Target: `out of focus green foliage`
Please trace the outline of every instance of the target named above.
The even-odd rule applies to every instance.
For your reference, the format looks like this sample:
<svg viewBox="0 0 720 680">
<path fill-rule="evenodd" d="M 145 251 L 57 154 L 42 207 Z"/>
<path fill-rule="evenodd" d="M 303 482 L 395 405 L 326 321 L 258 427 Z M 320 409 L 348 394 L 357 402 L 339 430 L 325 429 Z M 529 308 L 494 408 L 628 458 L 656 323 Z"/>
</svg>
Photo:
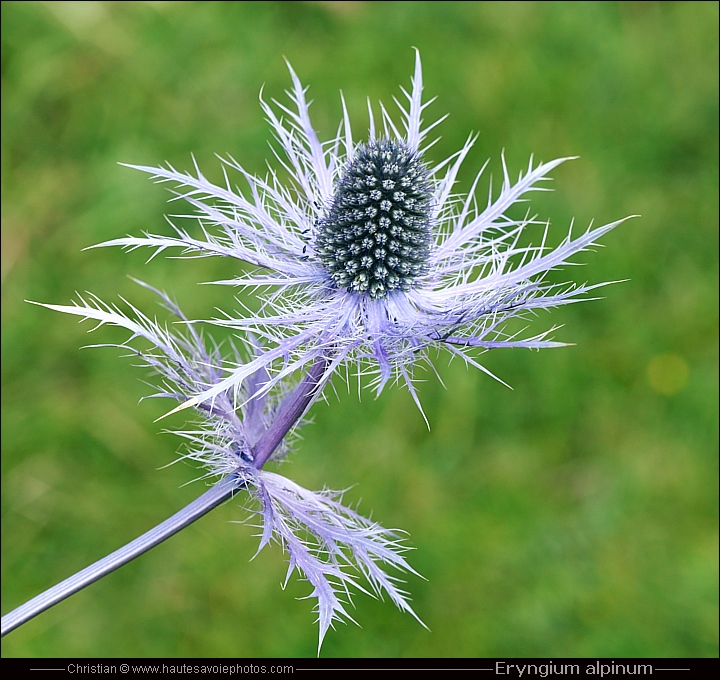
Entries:
<svg viewBox="0 0 720 680">
<path fill-rule="evenodd" d="M 145 265 L 147 254 L 82 248 L 113 237 L 162 228 L 167 192 L 117 162 L 192 168 L 191 153 L 210 178 L 221 178 L 215 153 L 230 153 L 253 172 L 264 172 L 270 134 L 258 106 L 258 92 L 281 100 L 289 83 L 285 56 L 310 90 L 315 125 L 324 139 L 334 135 L 340 116 L 339 89 L 344 92 L 357 134 L 367 125 L 366 96 L 389 103 L 410 80 L 415 45 L 421 52 L 432 115 L 450 114 L 429 157 L 436 162 L 458 149 L 470 131 L 481 133 L 457 188 L 463 192 L 486 157 L 496 178 L 503 148 L 514 175 L 534 157 L 581 156 L 554 173 L 554 193 L 538 195 L 533 207 L 552 220 L 557 241 L 575 217 L 577 229 L 636 213 L 642 215 L 606 237 L 604 247 L 561 275 L 575 281 L 629 280 L 603 290 L 604 299 L 558 310 L 533 321 L 538 331 L 562 323 L 554 337 L 578 344 L 562 350 L 490 352 L 482 361 L 515 390 L 441 356 L 437 366 L 446 388 L 432 374 L 419 388 L 430 431 L 405 391 L 392 387 L 378 400 L 337 383 L 338 396 L 314 408 L 314 421 L 282 471 L 309 488 L 349 488 L 345 499 L 384 524 L 409 531 L 412 563 L 428 580 L 409 579 L 414 605 L 432 633 L 385 603 L 357 595 L 356 625 L 341 626 L 326 638 L 322 656 L 717 656 L 717 510 L 718 4 L 713 2 L 383 2 L 2 2 L 2 607 L 5 612 L 152 527 L 202 492 L 196 469 L 174 462 L 179 441 L 153 422 L 168 404 L 143 401 L 146 374 L 113 349 L 79 349 L 81 345 L 121 340 L 110 328 L 90 336 L 74 321 L 23 301 L 68 302 L 76 291 L 90 290 L 110 302 L 122 296 L 152 314 L 156 302 L 128 274 L 171 292 L 196 319 L 212 317 L 215 308 L 238 309 L 231 289 L 196 284 L 237 274 L 235 262 L 158 259 Z M 151 552 L 14 632 L 3 641 L 4 656 L 314 656 L 318 637 L 306 584 L 293 578 L 282 592 L 285 560 L 276 547 L 250 561 L 258 543 L 235 500 Z"/>
</svg>

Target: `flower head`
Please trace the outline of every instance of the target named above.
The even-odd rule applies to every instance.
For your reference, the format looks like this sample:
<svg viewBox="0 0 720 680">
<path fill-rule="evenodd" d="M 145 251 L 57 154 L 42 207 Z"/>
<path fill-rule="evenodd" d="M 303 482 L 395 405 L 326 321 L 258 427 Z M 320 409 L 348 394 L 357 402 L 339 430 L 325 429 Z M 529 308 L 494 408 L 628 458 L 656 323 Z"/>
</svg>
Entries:
<svg viewBox="0 0 720 680">
<path fill-rule="evenodd" d="M 576 301 L 598 285 L 556 285 L 544 282 L 545 275 L 589 247 L 623 220 L 588 230 L 573 239 L 571 232 L 554 250 L 544 247 L 548 224 L 537 247 L 521 244 L 521 235 L 530 227 L 543 223 L 528 215 L 517 220 L 507 210 L 531 191 L 545 190 L 537 185 L 566 158 L 535 165 L 531 159 L 526 172 L 513 184 L 503 158 L 503 181 L 499 193 L 479 209 L 474 194 L 484 168 L 478 174 L 467 197 L 452 192 L 457 174 L 475 139 L 471 137 L 456 154 L 434 165 L 426 156 L 428 132 L 441 121 L 425 124 L 421 64 L 418 54 L 410 92 L 403 90 L 407 103 L 398 103 L 401 121 L 399 126 L 381 104 L 382 129 L 378 131 L 371 108 L 368 141 L 354 142 L 346 108 L 337 137 L 321 144 L 310 122 L 306 92 L 292 69 L 291 106 L 260 100 L 281 149 L 275 154 L 291 179 L 286 186 L 272 168 L 266 178 L 254 176 L 231 158 L 222 160 L 227 168 L 239 172 L 247 184 L 245 191 L 233 187 L 226 173 L 225 187 L 210 183 L 197 168 L 194 176 L 166 168 L 132 166 L 178 186 L 177 197 L 185 199 L 197 212 L 187 216 L 199 221 L 203 232 L 199 238 L 173 224 L 177 234 L 119 238 L 101 245 L 148 246 L 160 251 L 177 246 L 190 256 L 229 256 L 256 266 L 258 271 L 221 283 L 266 290 L 260 315 L 214 319 L 215 323 L 254 333 L 263 338 L 267 349 L 254 360 L 233 369 L 222 381 L 187 401 L 187 406 L 213 400 L 230 386 L 236 389 L 261 366 L 272 376 L 265 388 L 323 357 L 329 358 L 327 375 L 340 366 L 357 365 L 359 373 L 371 373 L 378 393 L 392 378 L 406 383 L 419 405 L 412 382 L 414 365 L 427 358 L 429 348 L 442 347 L 487 372 L 473 357 L 479 351 L 502 347 L 544 348 L 562 345 L 547 338 L 551 330 L 529 337 L 510 336 L 503 330 L 507 321 L 533 311 Z"/>
<path fill-rule="evenodd" d="M 432 187 L 427 169 L 417 153 L 408 148 L 402 141 L 384 138 L 360 145 L 336 182 L 334 195 L 326 216 L 317 221 L 314 249 L 336 287 L 357 293 L 367 293 L 371 299 L 383 298 L 395 290 L 409 291 L 416 278 L 425 272 L 432 236 L 430 223 Z"/>
</svg>

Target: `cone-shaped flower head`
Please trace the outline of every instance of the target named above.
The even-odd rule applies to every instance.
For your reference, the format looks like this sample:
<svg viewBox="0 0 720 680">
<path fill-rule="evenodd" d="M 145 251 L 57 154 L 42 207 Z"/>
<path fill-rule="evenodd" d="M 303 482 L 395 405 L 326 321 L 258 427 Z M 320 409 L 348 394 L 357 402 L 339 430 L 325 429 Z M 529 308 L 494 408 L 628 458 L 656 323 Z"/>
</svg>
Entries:
<svg viewBox="0 0 720 680">
<path fill-rule="evenodd" d="M 385 297 L 393 290 L 408 291 L 418 276 L 425 273 L 432 238 L 431 227 L 431 209 L 432 187 L 427 169 L 418 156 L 400 140 L 380 139 L 360 146 L 336 182 L 335 193 L 326 217 L 319 219 L 314 246 L 320 260 L 326 267 L 334 284 L 351 292 L 368 293 L 372 299 Z"/>
</svg>

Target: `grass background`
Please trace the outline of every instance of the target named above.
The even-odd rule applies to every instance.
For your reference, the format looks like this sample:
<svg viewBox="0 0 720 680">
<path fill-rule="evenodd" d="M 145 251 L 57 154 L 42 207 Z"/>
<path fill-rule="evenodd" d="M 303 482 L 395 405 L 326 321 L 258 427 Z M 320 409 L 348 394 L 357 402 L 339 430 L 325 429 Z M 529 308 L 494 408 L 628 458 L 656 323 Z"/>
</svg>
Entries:
<svg viewBox="0 0 720 680">
<path fill-rule="evenodd" d="M 144 373 L 112 349 L 80 350 L 80 345 L 121 339 L 107 328 L 90 337 L 74 320 L 25 303 L 26 299 L 66 304 L 76 291 L 90 290 L 111 302 L 120 294 L 150 313 L 156 303 L 127 277 L 132 274 L 173 293 L 190 315 L 206 319 L 215 306 L 233 307 L 232 290 L 196 284 L 237 274 L 235 262 L 145 260 L 146 254 L 82 248 L 108 238 L 162 228 L 167 192 L 116 162 L 191 166 L 191 152 L 210 177 L 220 177 L 214 153 L 231 153 L 252 171 L 263 173 L 269 133 L 256 100 L 263 84 L 268 97 L 282 98 L 289 82 L 284 55 L 309 87 L 315 126 L 325 139 L 336 132 L 342 88 L 358 133 L 367 123 L 365 96 L 388 103 L 410 79 L 415 45 L 422 53 L 427 96 L 439 96 L 431 114 L 451 113 L 429 158 L 436 162 L 456 150 L 472 130 L 482 133 L 459 181 L 464 191 L 486 157 L 496 178 L 502 149 L 515 175 L 534 152 L 536 159 L 581 155 L 553 173 L 555 193 L 537 196 L 536 210 L 552 219 L 558 241 L 574 216 L 579 227 L 642 214 L 604 239 L 605 248 L 580 258 L 589 265 L 562 273 L 576 282 L 630 279 L 605 291 L 605 299 L 541 314 L 533 328 L 565 324 L 556 337 L 578 344 L 563 350 L 491 352 L 482 358 L 514 391 L 441 356 L 437 364 L 447 389 L 431 376 L 420 388 L 430 432 L 404 389 L 391 388 L 378 400 L 345 392 L 314 409 L 315 421 L 282 471 L 309 488 L 351 488 L 345 497 L 385 525 L 409 531 L 413 564 L 428 580 L 409 579 L 414 605 L 432 633 L 386 603 L 357 595 L 354 624 L 329 632 L 321 654 L 328 657 L 637 656 L 717 656 L 717 508 L 718 4 L 713 2 L 516 2 L 2 2 L 2 612 L 9 610 L 145 531 L 200 494 L 196 470 L 183 464 L 157 470 L 175 459 L 179 441 L 152 422 L 167 405 L 142 401 Z M 258 544 L 233 501 L 151 552 L 4 638 L 3 656 L 304 657 L 316 654 L 317 633 L 306 584 L 295 579 L 281 591 L 286 562 L 276 547 L 249 562 Z"/>
</svg>

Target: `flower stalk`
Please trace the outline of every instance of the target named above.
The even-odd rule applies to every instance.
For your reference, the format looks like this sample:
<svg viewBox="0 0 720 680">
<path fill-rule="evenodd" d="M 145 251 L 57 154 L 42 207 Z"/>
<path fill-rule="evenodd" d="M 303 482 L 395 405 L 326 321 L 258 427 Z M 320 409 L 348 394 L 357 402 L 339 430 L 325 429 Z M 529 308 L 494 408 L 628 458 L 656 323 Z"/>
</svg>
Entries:
<svg viewBox="0 0 720 680">
<path fill-rule="evenodd" d="M 326 373 L 329 363 L 325 357 L 320 357 L 314 363 L 305 377 L 283 403 L 277 416 L 273 422 L 263 434 L 253 448 L 253 466 L 260 470 L 286 435 L 305 413 L 319 393 L 323 384 L 323 377 Z"/>
<path fill-rule="evenodd" d="M 242 488 L 244 482 L 238 477 L 229 476 L 221 480 L 194 501 L 172 516 L 149 531 L 107 556 L 40 594 L 2 617 L 1 632 L 3 636 L 55 605 L 148 551 L 180 531 L 229 499 Z"/>
</svg>

